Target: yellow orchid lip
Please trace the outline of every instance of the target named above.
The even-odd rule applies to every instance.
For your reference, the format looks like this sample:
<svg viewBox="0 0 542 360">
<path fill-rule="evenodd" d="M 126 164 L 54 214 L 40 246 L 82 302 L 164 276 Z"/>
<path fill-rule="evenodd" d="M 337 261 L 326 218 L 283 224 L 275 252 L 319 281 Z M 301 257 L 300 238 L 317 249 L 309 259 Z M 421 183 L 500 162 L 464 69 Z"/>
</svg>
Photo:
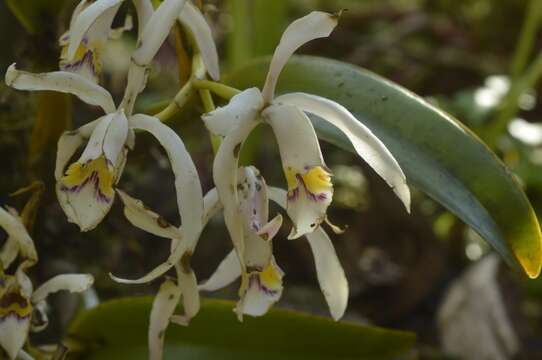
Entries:
<svg viewBox="0 0 542 360">
<path fill-rule="evenodd" d="M 91 160 L 84 164 L 77 162 L 74 163 L 67 169 L 66 174 L 61 180 L 62 185 L 61 190 L 66 192 L 79 193 L 82 189 L 88 185 L 94 185 L 95 197 L 98 202 L 108 203 L 112 201 L 114 194 L 113 186 L 114 178 L 112 167 L 103 155 L 98 158 Z"/>
<path fill-rule="evenodd" d="M 21 294 L 19 288 L 17 287 L 8 286 L 8 288 L 0 289 L 1 296 L 0 297 L 0 321 L 1 321 L 8 317 L 13 316 L 19 320 L 24 320 L 29 319 L 32 313 L 32 305 L 28 298 L 27 298 Z M 8 282 L 4 278 L 0 278 L 4 283 Z"/>
<path fill-rule="evenodd" d="M 289 201 L 294 201 L 299 197 L 300 189 L 300 185 L 304 188 L 307 198 L 313 201 L 324 201 L 328 199 L 328 194 L 333 188 L 331 181 L 331 174 L 320 166 L 316 166 L 314 167 L 306 167 L 307 171 L 303 174 L 297 173 L 290 167 L 285 170 L 288 186 L 288 192 L 287 197 Z"/>
</svg>

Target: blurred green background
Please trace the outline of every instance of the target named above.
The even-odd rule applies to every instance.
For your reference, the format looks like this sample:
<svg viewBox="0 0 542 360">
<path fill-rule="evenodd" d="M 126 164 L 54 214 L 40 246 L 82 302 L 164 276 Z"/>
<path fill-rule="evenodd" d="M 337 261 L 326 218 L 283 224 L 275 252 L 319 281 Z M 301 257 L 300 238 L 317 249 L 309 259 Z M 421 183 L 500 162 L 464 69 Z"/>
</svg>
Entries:
<svg viewBox="0 0 542 360">
<path fill-rule="evenodd" d="M 314 9 L 334 12 L 347 8 L 331 38 L 314 41 L 300 49 L 300 53 L 329 57 L 364 67 L 405 87 L 450 112 L 488 142 L 521 181 L 536 210 L 542 215 L 542 133 L 539 77 L 542 72 L 541 38 L 542 9 L 539 0 L 233 0 L 225 1 L 203 1 L 203 8 L 214 30 L 225 73 L 259 56 L 271 54 L 288 23 Z M 469 283 L 466 271 L 491 251 L 481 239 L 432 200 L 415 191 L 411 216 L 407 215 L 385 183 L 354 156 L 322 142 L 326 161 L 333 171 L 336 190 L 329 218 L 340 226 L 349 226 L 345 234 L 332 237 L 352 289 L 346 319 L 417 332 L 419 358 L 452 358 L 456 347 L 470 349 L 471 344 L 460 344 L 449 326 L 462 328 L 480 348 L 496 346 L 503 359 L 542 359 L 542 280 L 529 281 L 500 264 L 494 280 L 466 288 L 469 295 L 480 307 L 463 305 L 473 323 L 449 325 L 438 320 L 453 285 Z M 27 198 L 6 195 L 38 178 L 47 185 L 34 230 L 40 261 L 32 273 L 38 284 L 58 272 L 75 271 L 90 272 L 96 276 L 96 295 L 102 300 L 124 295 L 153 294 L 158 286 L 124 286 L 113 283 L 107 273 L 131 277 L 144 273 L 166 258 L 170 243 L 133 228 L 124 217 L 119 201 L 98 229 L 82 235 L 73 224 L 68 224 L 55 198 L 53 172 L 56 135 L 71 122 L 74 128 L 100 115 L 96 110 L 73 100 L 71 120 L 63 111 L 40 121 L 58 122 L 59 128 L 32 135 L 32 126 L 39 121 L 38 109 L 58 106 L 33 94 L 14 91 L 1 84 L 0 95 L 0 202 L 21 209 Z M 66 29 L 75 0 L 33 3 L 39 10 L 30 21 L 39 25 L 34 28 L 22 24 L 8 8 L 11 1 L 0 2 L 1 71 L 16 61 L 19 68 L 37 71 L 55 70 L 59 50 L 55 41 Z M 174 223 L 178 223 L 172 177 L 164 153 L 148 136 L 142 135 L 132 153 L 120 186 Z M 319 291 L 309 246 L 303 241 L 285 241 L 287 225 L 275 243 L 276 256 L 285 273 L 286 289 L 278 306 L 327 315 L 327 308 Z M 192 109 L 182 112 L 173 122 L 195 160 L 206 191 L 212 186 L 212 150 L 199 116 L 201 105 L 194 99 Z M 142 110 L 177 93 L 180 77 L 172 39 L 160 52 L 148 87 L 137 103 Z M 207 278 L 231 246 L 222 222 L 218 218 L 205 231 L 192 262 L 199 279 Z M 265 128 L 255 133 L 243 155 L 260 169 L 270 185 L 285 185 L 274 140 Z M 129 35 L 111 42 L 106 50 L 104 84 L 117 99 L 122 96 L 130 50 L 134 47 L 134 38 Z M 69 300 L 58 295 L 52 306 L 59 319 L 40 337 L 51 340 L 59 336 L 69 317 Z M 506 323 L 496 322 L 482 310 L 492 306 L 504 308 Z M 212 296 L 236 299 L 237 284 Z M 127 3 L 116 20 L 119 26 L 134 9 Z M 517 346 L 507 346 L 508 335 L 501 328 L 506 326 L 515 336 Z M 495 289 L 502 303 L 495 305 L 494 295 L 485 288 Z M 462 354 L 455 351 L 457 358 L 480 358 Z M 494 331 L 485 332 L 484 324 Z"/>
</svg>

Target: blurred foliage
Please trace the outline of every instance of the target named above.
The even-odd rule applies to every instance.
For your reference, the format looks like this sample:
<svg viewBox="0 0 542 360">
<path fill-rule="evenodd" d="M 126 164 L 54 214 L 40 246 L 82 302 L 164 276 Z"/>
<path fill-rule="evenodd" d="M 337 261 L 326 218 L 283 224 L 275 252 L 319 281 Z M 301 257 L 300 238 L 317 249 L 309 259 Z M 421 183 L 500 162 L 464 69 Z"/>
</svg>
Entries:
<svg viewBox="0 0 542 360">
<path fill-rule="evenodd" d="M 495 0 L 219 0 L 202 2 L 219 9 L 208 13 L 228 67 L 236 68 L 257 55 L 270 54 L 286 24 L 293 19 L 314 9 L 332 11 L 347 9 L 331 39 L 316 41 L 302 48 L 301 52 L 346 61 L 371 70 L 425 96 L 473 129 L 483 138 L 486 130 L 502 114 L 505 97 L 533 62 L 541 46 L 540 19 L 536 20 L 536 11 L 527 10 L 537 1 Z M 336 223 L 350 226 L 343 236 L 333 238 L 351 285 L 351 299 L 347 316 L 350 320 L 412 330 L 417 333 L 421 358 L 444 358 L 435 319 L 435 313 L 447 288 L 469 265 L 487 252 L 474 233 L 430 199 L 415 191 L 412 216 L 405 215 L 387 188 L 369 169 L 347 153 L 322 143 L 329 165 L 344 164 L 353 171 L 337 171 L 336 194 L 340 204 L 331 210 L 330 216 Z M 107 273 L 126 274 L 143 273 L 164 259 L 169 249 L 168 244 L 129 226 L 117 204 L 100 229 L 81 235 L 75 226 L 65 222 L 52 190 L 52 166 L 39 171 L 30 168 L 31 131 L 41 102 L 39 94 L 24 94 L 8 89 L 2 84 L 0 88 L 0 152 L 4 160 L 0 166 L 0 199 L 21 209 L 22 197 L 9 198 L 5 195 L 29 184 L 38 174 L 46 184 L 35 226 L 37 247 L 42 260 L 32 275 L 40 282 L 60 269 L 94 273 L 100 298 L 153 293 L 157 289 L 146 287 L 118 286 L 110 281 Z M 0 3 L 0 32 L 4 46 L 0 56 L 0 69 L 4 71 L 14 60 L 28 70 L 50 70 L 56 67 L 57 38 L 65 29 L 75 1 L 7 0 Z M 538 214 L 542 214 L 542 134 L 540 85 L 537 76 L 506 102 L 516 109 L 506 115 L 493 144 L 497 152 L 521 182 Z M 176 214 L 170 170 L 164 164 L 164 155 L 150 139 L 141 136 L 120 184 L 127 192 L 141 194 L 144 202 L 174 223 Z M 540 359 L 542 331 L 542 280 L 529 281 L 505 271 L 509 276 L 501 285 L 522 342 L 520 359 Z M 287 274 L 288 289 L 279 305 L 321 314 L 327 311 L 317 289 L 310 251 L 304 242 L 277 241 L 277 256 Z M 173 122 L 194 158 L 206 189 L 211 188 L 211 150 L 206 132 L 197 119 L 201 104 L 193 98 L 194 109 L 179 114 Z M 163 48 L 148 89 L 137 106 L 144 107 L 175 93 L 179 76 L 172 46 Z M 193 261 L 199 277 L 205 278 L 230 248 L 221 221 L 214 221 L 204 234 Z M 274 140 L 264 128 L 248 154 L 273 185 L 284 184 L 279 170 L 270 165 L 279 162 Z M 119 64 L 112 61 L 106 65 L 105 88 L 111 88 L 117 98 L 125 82 L 125 74 L 118 74 Z M 73 108 L 74 127 L 97 116 L 97 111 L 74 101 Z M 42 157 L 43 164 L 53 164 L 55 130 L 44 139 Z M 125 56 L 122 49 L 133 47 L 133 39 L 114 43 L 112 60 L 119 61 Z M 58 338 L 63 328 L 53 320 L 51 331 L 41 336 L 47 341 Z M 217 296 L 235 298 L 235 287 L 222 291 Z M 523 25 L 526 13 L 533 19 L 528 27 Z M 55 303 L 54 311 L 62 314 L 62 302 Z M 532 33 L 531 39 L 521 41 L 524 32 Z M 61 115 L 63 126 L 68 126 L 67 118 Z"/>
</svg>

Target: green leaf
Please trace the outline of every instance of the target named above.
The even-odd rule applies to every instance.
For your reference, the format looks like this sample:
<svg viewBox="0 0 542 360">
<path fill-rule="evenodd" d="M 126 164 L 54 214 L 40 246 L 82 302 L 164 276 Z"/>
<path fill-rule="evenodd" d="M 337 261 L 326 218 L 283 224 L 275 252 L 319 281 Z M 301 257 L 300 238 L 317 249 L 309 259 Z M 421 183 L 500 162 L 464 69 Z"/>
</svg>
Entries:
<svg viewBox="0 0 542 360">
<path fill-rule="evenodd" d="M 165 359 L 257 359 L 261 360 L 282 359 L 395 359 L 409 357 L 415 341 L 415 334 L 373 327 L 355 325 L 283 310 L 273 310 L 264 317 L 254 318 L 246 316 L 243 323 L 238 322 L 233 310 L 235 304 L 229 301 L 205 300 L 197 317 L 193 319 L 188 327 L 171 324 L 166 333 Z M 80 350 L 85 359 L 147 359 L 147 329 L 152 299 L 147 297 L 114 300 L 82 313 L 72 325 L 67 340 L 88 346 Z"/>
<path fill-rule="evenodd" d="M 408 182 L 440 203 L 473 228 L 495 248 L 510 265 L 522 268 L 529 277 L 538 277 L 542 261 L 542 238 L 539 225 L 531 205 L 514 177 L 494 153 L 469 130 L 454 118 L 405 89 L 366 70 L 333 60 L 311 57 L 298 56 L 291 59 L 278 81 L 278 93 L 298 91 L 319 95 L 336 101 L 347 108 L 382 140 L 397 159 L 406 175 Z M 238 88 L 262 85 L 266 76 L 269 59 L 262 59 L 245 66 L 226 79 L 228 83 Z M 336 128 L 316 118 L 315 127 L 322 138 L 342 148 L 353 151 L 349 142 Z"/>
</svg>

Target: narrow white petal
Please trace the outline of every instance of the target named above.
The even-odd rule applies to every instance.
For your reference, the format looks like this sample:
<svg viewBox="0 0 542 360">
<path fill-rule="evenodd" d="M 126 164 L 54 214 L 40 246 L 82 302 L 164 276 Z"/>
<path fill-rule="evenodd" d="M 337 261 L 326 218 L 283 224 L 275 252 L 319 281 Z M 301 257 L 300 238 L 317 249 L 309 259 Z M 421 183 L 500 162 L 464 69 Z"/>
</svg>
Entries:
<svg viewBox="0 0 542 360">
<path fill-rule="evenodd" d="M 138 42 L 138 47 L 132 57 L 134 62 L 139 66 L 148 66 L 167 37 L 171 29 L 182 10 L 186 0 L 165 0 L 154 13 L 148 21 Z"/>
<path fill-rule="evenodd" d="M 176 316 L 177 318 L 182 317 L 184 322 L 188 324 L 191 319 L 196 316 L 200 309 L 200 299 L 196 276 L 188 264 L 183 264 L 182 262 L 177 266 L 178 284 L 181 290 L 184 314 Z"/>
<path fill-rule="evenodd" d="M 333 188 L 330 179 L 330 175 L 324 162 L 315 131 L 308 117 L 298 108 L 288 105 L 273 104 L 263 111 L 263 115 L 267 122 L 272 127 L 277 139 L 283 167 L 288 184 L 288 214 L 295 225 L 289 238 L 296 238 L 313 231 L 325 218 L 326 211 L 332 200 Z"/>
<path fill-rule="evenodd" d="M 61 92 L 73 94 L 85 102 L 91 105 L 99 106 L 107 113 L 115 112 L 115 105 L 109 92 L 98 85 L 78 74 L 64 71 L 60 71 L 45 73 L 38 73 L 36 74 L 17 70 L 14 63 L 8 69 L 5 76 L 5 83 L 9 86 L 21 90 L 29 90 L 40 91 L 44 90 Z"/>
<path fill-rule="evenodd" d="M 250 133 L 258 124 L 258 119 L 248 117 L 225 137 L 215 157 L 213 164 L 213 177 L 220 200 L 224 208 L 224 219 L 234 246 L 241 262 L 241 266 L 244 270 L 243 255 L 244 257 L 244 220 L 240 206 L 237 185 L 237 178 L 239 154 L 243 143 Z"/>
<path fill-rule="evenodd" d="M 138 21 L 138 38 L 140 38 L 147 23 L 151 17 L 154 12 L 154 9 L 151 0 L 132 0 L 133 3 L 136 9 Z"/>
<path fill-rule="evenodd" d="M 214 291 L 225 287 L 235 281 L 241 274 L 241 267 L 235 250 L 232 250 L 222 261 L 211 277 L 204 282 L 200 286 L 199 284 L 199 289 L 203 291 Z"/>
<path fill-rule="evenodd" d="M 142 92 L 146 85 L 147 80 L 149 71 L 149 67 L 139 66 L 132 62 L 129 67 L 127 78 L 127 83 L 123 99 L 119 107 L 124 109 L 126 113 L 130 116 L 132 114 L 134 105 L 138 94 Z"/>
<path fill-rule="evenodd" d="M 318 280 L 323 294 L 327 302 L 332 316 L 335 320 L 339 320 L 343 315 L 347 305 L 349 292 L 348 285 L 343 269 L 340 263 L 330 239 L 325 231 L 320 227 L 313 232 L 305 235 L 310 245 L 314 257 Z M 286 191 L 278 188 L 270 187 L 269 190 L 270 198 L 280 206 L 286 209 Z"/>
<path fill-rule="evenodd" d="M 321 290 L 324 295 L 329 307 L 331 315 L 335 320 L 339 320 L 343 315 L 346 309 L 348 301 L 348 292 L 349 294 L 348 283 L 344 271 L 340 263 L 332 243 L 328 235 L 322 228 L 318 228 L 315 232 L 305 234 L 309 243 L 314 257 L 317 275 Z"/>
<path fill-rule="evenodd" d="M 250 88 L 232 97 L 232 98 L 226 106 L 220 107 L 213 111 L 202 115 L 202 118 L 209 131 L 215 135 L 224 137 L 231 131 L 241 124 L 251 119 L 255 119 L 263 107 L 264 105 L 260 91 L 256 88 Z"/>
<path fill-rule="evenodd" d="M 335 102 L 322 97 L 303 93 L 292 93 L 277 97 L 273 102 L 295 106 L 306 112 L 311 113 L 329 122 L 341 130 L 350 140 L 359 156 L 365 160 L 388 184 L 402 201 L 408 212 L 410 209 L 410 192 L 406 183 L 406 178 L 397 161 L 383 143 L 364 125 L 359 121 L 343 106 Z"/>
<path fill-rule="evenodd" d="M 331 14 L 323 12 L 315 11 L 303 17 L 292 22 L 284 32 L 272 58 L 264 87 L 262 91 L 263 96 L 266 103 L 270 103 L 273 98 L 276 85 L 280 73 L 290 57 L 301 46 L 310 41 L 315 39 L 329 36 L 338 22 L 338 15 Z"/>
<path fill-rule="evenodd" d="M 106 159 L 116 168 L 119 162 L 119 157 L 126 145 L 129 130 L 128 125 L 128 121 L 123 111 L 121 110 L 116 112 L 108 128 L 103 141 L 103 153 Z"/>
<path fill-rule="evenodd" d="M 9 242 L 15 242 L 18 250 L 23 258 L 33 262 L 37 261 L 38 257 L 33 241 L 28 233 L 21 220 L 18 216 L 10 213 L 0 206 L 0 225 L 8 235 Z"/>
<path fill-rule="evenodd" d="M 150 318 L 150 322 L 148 334 L 149 348 L 149 356 L 150 360 L 162 360 L 163 348 L 165 333 L 169 324 L 170 319 L 174 312 L 180 299 L 181 291 L 179 287 L 172 281 L 168 279 L 163 282 L 153 302 Z"/>
<path fill-rule="evenodd" d="M 203 227 L 208 223 L 210 219 L 218 213 L 222 209 L 222 205 L 219 200 L 217 190 L 214 188 L 207 192 L 204 198 L 204 204 Z"/>
<path fill-rule="evenodd" d="M 34 360 L 34 358 L 29 354 L 23 350 L 20 350 L 18 354 L 17 360 Z"/>
<path fill-rule="evenodd" d="M 182 241 L 175 246 L 168 259 L 145 276 L 136 280 L 130 280 L 113 277 L 116 281 L 124 283 L 143 283 L 151 281 L 163 274 L 177 263 L 187 251 L 192 253 L 199 239 L 200 234 L 203 228 L 203 197 L 198 172 L 180 137 L 171 129 L 153 117 L 139 114 L 132 117 L 131 124 L 134 129 L 142 129 L 152 134 L 160 143 L 168 155 L 175 178 L 175 186 L 177 194 L 177 199 L 182 225 Z"/>
<path fill-rule="evenodd" d="M 218 54 L 211 30 L 205 18 L 198 8 L 189 1 L 187 1 L 179 17 L 179 21 L 192 33 L 201 55 L 203 62 L 205 65 L 209 74 L 213 80 L 218 81 L 220 77 Z"/>
<path fill-rule="evenodd" d="M 78 161 L 82 163 L 85 163 L 91 160 L 94 160 L 103 155 L 104 151 L 104 141 L 106 137 L 112 122 L 115 118 L 115 113 L 111 113 L 99 118 L 97 123 L 93 130 L 86 146 Z"/>
<path fill-rule="evenodd" d="M 52 293 L 64 290 L 74 293 L 82 292 L 91 287 L 94 282 L 94 278 L 88 274 L 61 274 L 50 279 L 44 283 L 34 291 L 31 298 L 33 303 L 38 303 L 44 300 Z"/>
<path fill-rule="evenodd" d="M 99 0 L 90 5 L 81 12 L 74 22 L 70 30 L 70 35 L 69 46 L 67 52 L 67 59 L 69 60 L 73 59 L 78 48 L 89 28 L 95 24 L 100 17 L 104 16 L 111 17 L 109 10 L 115 7 L 116 9 L 121 4 L 123 0 Z M 104 27 L 108 22 L 103 22 Z"/>
<path fill-rule="evenodd" d="M 116 190 L 125 206 L 124 209 L 124 213 L 127 219 L 135 226 L 154 235 L 161 237 L 172 239 L 181 239 L 182 235 L 180 229 L 171 224 L 158 214 L 146 208 L 143 202 L 130 196 L 121 190 Z"/>
<path fill-rule="evenodd" d="M 15 238 L 8 236 L 8 237 L 1 250 L 0 251 L 0 256 L 1 266 L 0 270 L 6 270 L 13 262 L 17 257 L 19 250 L 19 245 Z"/>
</svg>

